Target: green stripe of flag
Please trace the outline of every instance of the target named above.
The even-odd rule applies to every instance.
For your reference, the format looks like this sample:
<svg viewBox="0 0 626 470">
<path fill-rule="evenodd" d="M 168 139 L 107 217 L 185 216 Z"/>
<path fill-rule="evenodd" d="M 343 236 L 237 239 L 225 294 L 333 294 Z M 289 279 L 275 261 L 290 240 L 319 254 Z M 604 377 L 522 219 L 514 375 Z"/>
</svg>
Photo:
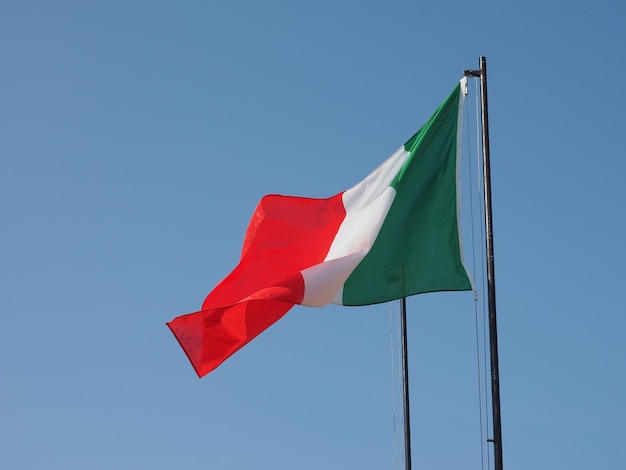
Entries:
<svg viewBox="0 0 626 470">
<path fill-rule="evenodd" d="M 472 286 L 462 262 L 457 210 L 457 129 L 463 99 L 460 83 L 423 127 L 404 145 L 409 156 L 403 167 L 390 185 L 396 190 L 396 196 L 379 234 L 371 250 L 346 281 L 343 292 L 343 305 L 362 305 L 383 302 L 419 293 L 439 291 L 471 290 Z"/>
</svg>

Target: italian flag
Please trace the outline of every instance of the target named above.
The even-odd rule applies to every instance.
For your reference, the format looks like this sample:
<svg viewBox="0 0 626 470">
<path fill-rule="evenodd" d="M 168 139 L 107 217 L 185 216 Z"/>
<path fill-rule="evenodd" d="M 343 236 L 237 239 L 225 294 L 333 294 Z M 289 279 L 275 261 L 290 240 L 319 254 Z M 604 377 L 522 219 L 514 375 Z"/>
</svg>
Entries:
<svg viewBox="0 0 626 470">
<path fill-rule="evenodd" d="M 462 112 L 465 83 L 463 79 L 422 128 L 365 179 L 348 190 L 326 199 L 273 195 L 263 197 L 254 211 L 245 236 L 239 265 L 207 295 L 200 311 L 177 317 L 167 324 L 186 353 L 198 376 L 206 375 L 288 312 L 296 304 L 319 307 L 332 303 L 352 306 L 374 304 L 425 292 L 470 290 L 472 285 L 462 260 L 459 218 L 460 177 L 459 172 Z"/>
</svg>

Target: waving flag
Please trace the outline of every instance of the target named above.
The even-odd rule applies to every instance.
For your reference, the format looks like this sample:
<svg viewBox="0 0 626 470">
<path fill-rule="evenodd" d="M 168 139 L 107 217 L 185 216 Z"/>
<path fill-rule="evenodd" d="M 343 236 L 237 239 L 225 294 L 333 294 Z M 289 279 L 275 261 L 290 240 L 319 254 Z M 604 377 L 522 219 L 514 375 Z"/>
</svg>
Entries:
<svg viewBox="0 0 626 470">
<path fill-rule="evenodd" d="M 384 302 L 420 293 L 443 291 L 471 290 L 471 282 L 462 261 L 459 224 L 458 220 L 460 133 L 464 78 L 422 128 L 372 173 L 352 188 L 326 199 L 271 195 L 262 198 L 253 214 L 245 236 L 241 257 L 238 266 L 209 293 L 200 311 L 177 317 L 168 324 L 200 378 L 210 372 L 284 315 L 296 304 L 319 307 L 332 303 L 344 305 L 364 305 Z"/>
</svg>

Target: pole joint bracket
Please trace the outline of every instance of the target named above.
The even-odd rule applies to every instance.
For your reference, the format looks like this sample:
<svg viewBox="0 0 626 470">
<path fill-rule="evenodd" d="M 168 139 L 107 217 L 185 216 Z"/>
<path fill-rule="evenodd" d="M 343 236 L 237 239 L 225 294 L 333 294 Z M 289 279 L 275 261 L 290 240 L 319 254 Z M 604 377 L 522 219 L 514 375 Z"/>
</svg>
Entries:
<svg viewBox="0 0 626 470">
<path fill-rule="evenodd" d="M 482 70 L 465 70 L 464 72 L 464 76 L 469 77 L 481 77 L 482 75 Z"/>
</svg>

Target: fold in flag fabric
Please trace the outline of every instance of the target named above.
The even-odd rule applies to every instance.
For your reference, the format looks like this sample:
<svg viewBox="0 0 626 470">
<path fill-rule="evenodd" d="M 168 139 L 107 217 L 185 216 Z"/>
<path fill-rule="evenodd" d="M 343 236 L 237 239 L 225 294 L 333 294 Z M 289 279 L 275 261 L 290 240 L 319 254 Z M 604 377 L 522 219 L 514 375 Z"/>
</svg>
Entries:
<svg viewBox="0 0 626 470">
<path fill-rule="evenodd" d="M 459 218 L 460 177 L 459 172 L 462 110 L 465 84 L 464 78 L 422 128 L 365 179 L 350 189 L 326 199 L 273 195 L 263 197 L 254 211 L 245 236 L 239 265 L 206 296 L 201 311 L 180 316 L 167 323 L 200 377 L 207 374 L 283 316 L 296 304 L 319 307 L 332 303 L 343 305 L 369 305 L 425 292 L 470 290 L 472 285 L 462 260 Z"/>
</svg>

